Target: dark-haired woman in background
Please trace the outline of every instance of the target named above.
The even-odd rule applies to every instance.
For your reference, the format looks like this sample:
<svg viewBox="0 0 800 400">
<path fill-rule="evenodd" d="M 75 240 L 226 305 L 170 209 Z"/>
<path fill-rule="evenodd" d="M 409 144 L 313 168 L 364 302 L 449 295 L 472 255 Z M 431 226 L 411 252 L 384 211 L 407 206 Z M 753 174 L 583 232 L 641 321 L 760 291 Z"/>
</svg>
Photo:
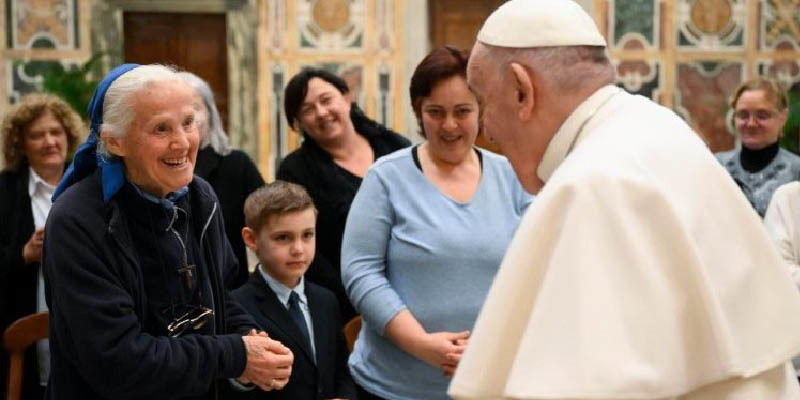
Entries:
<svg viewBox="0 0 800 400">
<path fill-rule="evenodd" d="M 342 321 L 347 321 L 356 315 L 341 284 L 340 269 L 341 243 L 347 216 L 354 197 L 368 168 L 380 157 L 411 144 L 408 139 L 384 127 L 367 117 L 349 98 L 349 88 L 343 79 L 325 70 L 308 68 L 303 70 L 292 78 L 285 89 L 285 110 L 288 122 L 297 131 L 302 132 L 304 140 L 300 148 L 288 155 L 279 167 L 277 179 L 297 183 L 305 187 L 313 199 L 319 211 L 317 222 L 317 254 L 306 275 L 309 280 L 336 292 L 342 311 Z"/>
<path fill-rule="evenodd" d="M 240 150 L 233 149 L 224 130 L 211 88 L 205 80 L 190 72 L 178 72 L 179 76 L 197 91 L 199 105 L 198 122 L 200 137 L 200 143 L 194 173 L 209 182 L 218 197 L 225 224 L 226 235 L 236 256 L 238 264 L 238 271 L 226 285 L 231 290 L 239 287 L 245 283 L 249 276 L 249 268 L 246 250 L 241 234 L 241 229 L 245 226 L 243 209 L 245 201 L 249 194 L 264 185 L 264 181 L 256 166 L 247 154 Z"/>
</svg>

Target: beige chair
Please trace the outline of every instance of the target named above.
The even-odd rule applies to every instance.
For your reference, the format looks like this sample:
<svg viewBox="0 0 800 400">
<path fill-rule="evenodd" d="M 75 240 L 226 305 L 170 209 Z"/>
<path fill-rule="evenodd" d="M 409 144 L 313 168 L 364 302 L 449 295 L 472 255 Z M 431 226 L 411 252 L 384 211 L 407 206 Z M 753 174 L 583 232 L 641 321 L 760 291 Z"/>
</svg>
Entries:
<svg viewBox="0 0 800 400">
<path fill-rule="evenodd" d="M 3 344 L 9 355 L 9 365 L 7 391 L 6 396 L 7 400 L 20 400 L 23 377 L 24 365 L 24 354 L 27 348 L 39 340 L 48 337 L 48 331 L 49 315 L 46 311 L 40 313 L 29 315 L 16 320 L 5 330 L 3 337 Z"/>
<path fill-rule="evenodd" d="M 359 334 L 362 324 L 362 320 L 360 316 L 356 316 L 344 325 L 344 333 L 348 350 L 352 352 L 356 340 Z"/>
</svg>

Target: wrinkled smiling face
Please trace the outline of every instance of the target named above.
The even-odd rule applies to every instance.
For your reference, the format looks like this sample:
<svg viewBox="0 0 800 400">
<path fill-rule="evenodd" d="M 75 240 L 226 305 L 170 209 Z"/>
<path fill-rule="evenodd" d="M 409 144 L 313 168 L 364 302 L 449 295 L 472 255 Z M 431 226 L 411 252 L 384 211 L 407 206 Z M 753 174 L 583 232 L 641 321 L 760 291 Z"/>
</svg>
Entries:
<svg viewBox="0 0 800 400">
<path fill-rule="evenodd" d="M 195 122 L 194 89 L 180 81 L 151 83 L 132 96 L 130 104 L 134 109 L 134 118 L 125 135 L 120 138 L 111 138 L 108 142 L 108 147 L 111 153 L 122 158 L 125 166 L 127 179 L 152 195 L 162 197 L 187 185 L 192 181 L 199 140 L 198 126 Z"/>
</svg>

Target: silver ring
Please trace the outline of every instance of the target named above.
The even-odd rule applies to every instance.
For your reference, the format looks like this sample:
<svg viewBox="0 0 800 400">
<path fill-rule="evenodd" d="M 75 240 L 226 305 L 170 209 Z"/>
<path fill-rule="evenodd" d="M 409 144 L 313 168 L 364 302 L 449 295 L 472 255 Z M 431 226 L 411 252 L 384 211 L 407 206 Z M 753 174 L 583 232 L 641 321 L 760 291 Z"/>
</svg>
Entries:
<svg viewBox="0 0 800 400">
<path fill-rule="evenodd" d="M 272 378 L 269 385 L 270 387 L 274 387 L 275 385 L 275 378 Z"/>
</svg>

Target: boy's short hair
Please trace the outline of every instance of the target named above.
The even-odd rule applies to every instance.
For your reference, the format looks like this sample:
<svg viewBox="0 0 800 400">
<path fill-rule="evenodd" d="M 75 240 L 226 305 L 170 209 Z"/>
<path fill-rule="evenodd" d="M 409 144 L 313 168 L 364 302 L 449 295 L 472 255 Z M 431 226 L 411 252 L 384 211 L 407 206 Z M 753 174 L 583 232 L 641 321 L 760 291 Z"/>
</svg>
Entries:
<svg viewBox="0 0 800 400">
<path fill-rule="evenodd" d="M 310 208 L 317 212 L 312 199 L 306 190 L 301 185 L 279 180 L 276 181 L 261 187 L 249 195 L 246 200 L 244 206 L 244 213 L 246 226 L 256 232 L 260 230 L 270 217 L 277 215 L 281 215 L 292 212 L 303 211 Z"/>
</svg>

